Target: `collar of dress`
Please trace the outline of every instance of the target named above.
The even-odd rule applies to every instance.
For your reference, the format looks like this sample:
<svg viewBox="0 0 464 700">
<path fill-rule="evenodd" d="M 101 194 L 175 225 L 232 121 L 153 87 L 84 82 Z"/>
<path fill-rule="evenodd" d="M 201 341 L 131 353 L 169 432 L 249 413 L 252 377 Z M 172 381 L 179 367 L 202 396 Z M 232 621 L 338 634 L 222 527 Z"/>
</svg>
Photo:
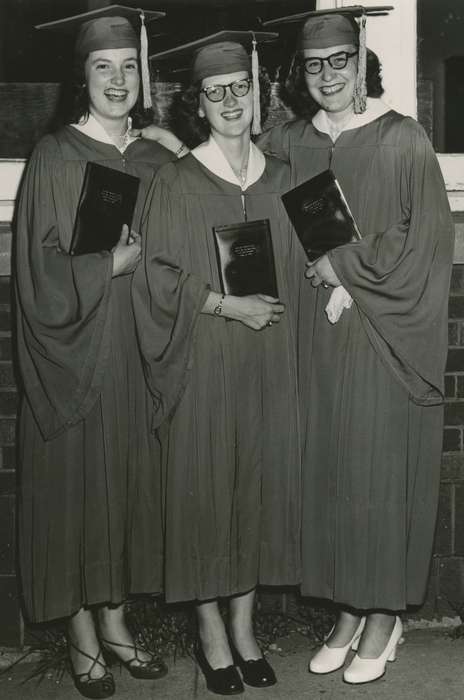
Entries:
<svg viewBox="0 0 464 700">
<path fill-rule="evenodd" d="M 70 125 L 87 136 L 106 144 L 115 146 L 123 154 L 129 144 L 138 139 L 138 137 L 130 136 L 129 131 L 132 127 L 132 121 L 130 117 L 128 117 L 128 127 L 125 139 L 124 144 L 120 147 L 115 143 L 98 120 L 90 113 L 87 118 L 83 117 L 79 122 Z"/>
<path fill-rule="evenodd" d="M 246 182 L 243 185 L 233 170 L 222 150 L 211 134 L 207 141 L 194 148 L 191 153 L 199 162 L 216 175 L 222 179 L 232 184 L 237 185 L 244 191 L 258 180 L 262 175 L 265 169 L 265 158 L 262 152 L 251 141 L 249 151 Z"/>
<path fill-rule="evenodd" d="M 327 134 L 335 141 L 341 133 L 347 130 L 357 128 L 368 124 L 381 116 L 391 110 L 389 106 L 381 100 L 377 98 L 367 98 L 367 106 L 365 112 L 361 114 L 357 114 L 353 113 L 351 116 L 340 128 L 329 119 L 325 110 L 319 110 L 312 120 L 313 125 L 321 132 Z"/>
</svg>

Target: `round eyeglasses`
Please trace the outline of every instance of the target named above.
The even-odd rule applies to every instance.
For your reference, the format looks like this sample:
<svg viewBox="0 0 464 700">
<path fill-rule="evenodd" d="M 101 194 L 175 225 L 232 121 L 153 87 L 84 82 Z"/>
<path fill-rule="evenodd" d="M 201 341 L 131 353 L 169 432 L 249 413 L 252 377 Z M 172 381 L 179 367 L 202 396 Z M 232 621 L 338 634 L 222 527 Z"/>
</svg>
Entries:
<svg viewBox="0 0 464 700">
<path fill-rule="evenodd" d="M 323 63 L 326 62 L 330 65 L 330 67 L 336 70 L 345 68 L 350 58 L 358 54 L 358 50 L 351 53 L 343 51 L 332 54 L 326 58 L 314 57 L 304 58 L 304 69 L 306 73 L 313 75 L 319 74 L 323 69 Z"/>
<path fill-rule="evenodd" d="M 200 92 L 204 93 L 209 101 L 214 102 L 221 102 L 226 97 L 227 88 L 229 88 L 232 94 L 236 97 L 243 97 L 248 94 L 252 81 L 250 78 L 244 78 L 225 85 L 215 85 L 207 86 L 201 89 Z"/>
</svg>

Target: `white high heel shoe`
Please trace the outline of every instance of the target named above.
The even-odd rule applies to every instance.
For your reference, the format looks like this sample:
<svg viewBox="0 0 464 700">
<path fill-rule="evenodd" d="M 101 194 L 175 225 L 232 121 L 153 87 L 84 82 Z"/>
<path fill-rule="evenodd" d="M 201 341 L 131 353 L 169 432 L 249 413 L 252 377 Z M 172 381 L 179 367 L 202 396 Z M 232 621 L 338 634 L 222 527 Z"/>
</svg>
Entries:
<svg viewBox="0 0 464 700">
<path fill-rule="evenodd" d="M 359 625 L 350 641 L 344 646 L 331 648 L 324 644 L 313 657 L 310 661 L 309 666 L 309 671 L 316 674 L 326 674 L 337 670 L 343 666 L 347 655 L 350 649 L 357 650 L 360 636 L 361 636 L 366 620 L 363 616 L 360 621 Z"/>
<path fill-rule="evenodd" d="M 356 654 L 344 673 L 343 680 L 348 683 L 353 684 L 358 684 L 367 683 L 376 680 L 384 675 L 386 667 L 387 661 L 392 662 L 396 660 L 396 648 L 402 636 L 402 624 L 400 618 L 396 617 L 394 626 L 389 640 L 384 650 L 380 656 L 376 658 L 362 658 Z"/>
</svg>

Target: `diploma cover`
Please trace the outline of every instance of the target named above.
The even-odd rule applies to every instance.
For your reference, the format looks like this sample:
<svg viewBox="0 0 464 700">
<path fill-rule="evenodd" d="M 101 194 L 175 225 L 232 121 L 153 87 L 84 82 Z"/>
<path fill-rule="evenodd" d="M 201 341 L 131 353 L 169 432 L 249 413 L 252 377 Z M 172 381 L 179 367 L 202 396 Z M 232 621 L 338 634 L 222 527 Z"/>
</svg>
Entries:
<svg viewBox="0 0 464 700">
<path fill-rule="evenodd" d="M 360 239 L 361 235 L 340 186 L 331 170 L 326 170 L 283 195 L 282 200 L 292 223 L 309 260 L 314 260 L 320 257 L 333 248 Z"/>
<path fill-rule="evenodd" d="M 238 296 L 243 296 L 261 293 L 278 298 L 278 293 L 270 224 L 268 219 L 264 219 L 214 227 L 213 231 L 221 286 L 222 293 Z"/>
<path fill-rule="evenodd" d="M 75 221 L 70 253 L 76 255 L 112 250 L 119 240 L 123 224 L 127 224 L 130 231 L 139 185 L 139 178 L 92 162 L 88 162 L 86 168 Z"/>
</svg>

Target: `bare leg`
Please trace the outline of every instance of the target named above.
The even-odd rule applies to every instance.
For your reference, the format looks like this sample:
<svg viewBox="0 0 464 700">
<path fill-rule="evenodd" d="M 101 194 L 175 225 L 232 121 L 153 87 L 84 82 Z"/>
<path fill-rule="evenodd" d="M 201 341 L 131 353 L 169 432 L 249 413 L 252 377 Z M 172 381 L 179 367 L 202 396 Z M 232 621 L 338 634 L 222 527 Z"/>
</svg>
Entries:
<svg viewBox="0 0 464 700">
<path fill-rule="evenodd" d="M 332 632 L 326 642 L 327 646 L 330 648 L 340 648 L 346 646 L 353 637 L 361 621 L 361 614 L 353 610 L 342 610 Z"/>
<path fill-rule="evenodd" d="M 255 660 L 261 658 L 262 654 L 254 635 L 252 619 L 255 595 L 255 589 L 251 592 L 232 598 L 230 604 L 230 614 L 231 632 L 232 640 L 243 659 L 247 661 L 252 659 Z"/>
<path fill-rule="evenodd" d="M 380 656 L 386 647 L 392 633 L 396 618 L 394 613 L 386 612 L 373 612 L 367 616 L 366 623 L 359 645 L 358 654 L 361 658 L 376 658 Z"/>
<path fill-rule="evenodd" d="M 367 615 L 365 627 L 362 634 L 357 653 L 352 660 L 349 666 L 345 669 L 343 677 L 347 683 L 356 684 L 371 682 L 383 676 L 385 672 L 388 660 L 393 661 L 396 656 L 396 646 L 400 640 L 402 629 L 401 621 L 392 613 L 385 611 L 375 611 Z"/>
<path fill-rule="evenodd" d="M 68 628 L 69 654 L 75 674 L 79 675 L 90 672 L 90 678 L 95 679 L 102 678 L 107 672 L 101 652 L 100 646 L 97 637 L 92 613 L 88 610 L 81 608 L 78 612 L 69 619 Z M 97 659 L 101 663 L 96 663 L 91 659 Z M 77 650 L 81 650 L 82 654 Z"/>
<path fill-rule="evenodd" d="M 133 637 L 125 622 L 125 616 L 124 603 L 117 606 L 103 606 L 99 608 L 98 615 L 101 637 L 108 642 L 115 642 L 124 646 L 116 646 L 108 645 L 109 649 L 115 653 L 123 662 L 131 661 L 135 655 Z M 137 647 L 137 657 L 138 661 L 134 661 L 131 667 L 141 662 L 145 662 L 150 661 L 152 657 L 147 653 Z"/>
<path fill-rule="evenodd" d="M 210 601 L 197 605 L 197 611 L 199 627 L 199 633 L 202 647 L 207 660 L 213 669 L 225 668 L 233 664 L 232 656 L 229 646 L 225 627 L 219 609 L 217 601 Z"/>
</svg>

